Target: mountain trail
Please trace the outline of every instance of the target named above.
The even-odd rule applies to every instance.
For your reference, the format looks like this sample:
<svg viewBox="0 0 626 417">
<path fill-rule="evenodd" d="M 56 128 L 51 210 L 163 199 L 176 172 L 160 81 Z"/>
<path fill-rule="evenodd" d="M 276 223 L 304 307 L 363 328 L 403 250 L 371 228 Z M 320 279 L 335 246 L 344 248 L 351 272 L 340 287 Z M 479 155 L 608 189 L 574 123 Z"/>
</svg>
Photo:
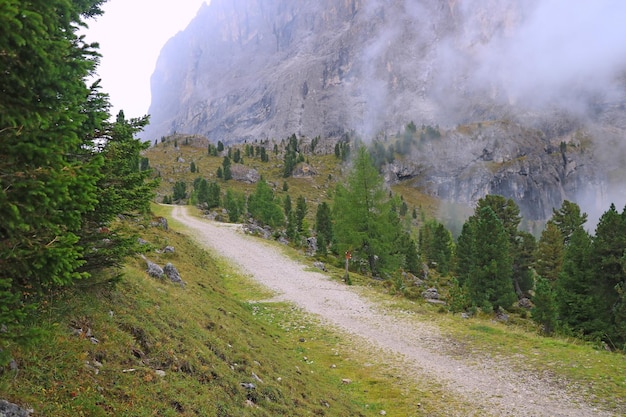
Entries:
<svg viewBox="0 0 626 417">
<path fill-rule="evenodd" d="M 369 301 L 358 294 L 358 289 L 331 280 L 322 273 L 307 270 L 308 267 L 281 255 L 276 249 L 256 238 L 244 234 L 231 224 L 223 224 L 198 219 L 189 215 L 185 207 L 177 206 L 173 209 L 172 217 L 192 230 L 193 236 L 198 242 L 217 254 L 226 258 L 255 280 L 279 294 L 273 300 L 287 301 L 320 318 L 327 323 L 394 354 L 386 356 L 384 360 L 401 355 L 403 368 L 406 374 L 420 380 L 434 380 L 466 402 L 475 406 L 474 416 L 600 417 L 616 415 L 592 407 L 562 387 L 563 382 L 530 372 L 511 371 L 510 363 L 515 358 L 497 359 L 483 354 L 479 357 L 452 353 L 451 348 L 454 342 L 442 336 L 436 325 L 421 321 L 417 315 L 386 314 L 384 308 Z"/>
</svg>

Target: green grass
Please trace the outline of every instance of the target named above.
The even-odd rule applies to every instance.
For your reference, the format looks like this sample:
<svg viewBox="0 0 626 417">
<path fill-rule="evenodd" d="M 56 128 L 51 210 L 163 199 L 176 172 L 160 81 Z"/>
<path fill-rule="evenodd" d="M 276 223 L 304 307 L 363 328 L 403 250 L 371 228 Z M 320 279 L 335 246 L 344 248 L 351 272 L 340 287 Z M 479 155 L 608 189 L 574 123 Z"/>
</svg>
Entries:
<svg viewBox="0 0 626 417">
<path fill-rule="evenodd" d="M 33 409 L 39 416 L 311 416 L 374 416 L 385 410 L 392 415 L 414 416 L 437 415 L 442 401 L 454 409 L 463 410 L 469 408 L 429 381 L 411 381 L 394 361 L 378 361 L 385 353 L 373 351 L 361 341 L 324 327 L 289 304 L 258 302 L 272 295 L 240 275 L 222 260 L 214 258 L 185 236 L 175 231 L 176 222 L 170 222 L 170 232 L 145 225 L 140 234 L 157 250 L 169 245 L 176 247 L 173 255 L 150 250 L 145 256 L 161 265 L 172 261 L 186 283 L 185 288 L 149 277 L 145 272 L 145 262 L 137 256 L 126 264 L 122 281 L 112 284 L 103 276 L 95 277 L 49 298 L 33 320 L 46 334 L 41 342 L 29 348 L 12 347 L 11 352 L 20 370 L 4 369 L 0 374 L 0 397 Z M 253 382 L 254 390 L 241 386 Z"/>
</svg>

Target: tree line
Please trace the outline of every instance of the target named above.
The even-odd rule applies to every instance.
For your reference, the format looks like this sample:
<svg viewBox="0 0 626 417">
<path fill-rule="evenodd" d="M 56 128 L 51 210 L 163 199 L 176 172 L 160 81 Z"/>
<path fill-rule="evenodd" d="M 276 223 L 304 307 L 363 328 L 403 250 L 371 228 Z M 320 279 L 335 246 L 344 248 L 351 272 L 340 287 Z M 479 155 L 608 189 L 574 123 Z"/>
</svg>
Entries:
<svg viewBox="0 0 626 417">
<path fill-rule="evenodd" d="M 100 15 L 102 0 L 42 0 L 23 2 L 11 0 L 0 6 L 0 131 L 0 258 L 0 364 L 8 358 L 7 347 L 12 343 L 28 340 L 34 335 L 25 333 L 23 325 L 42 298 L 64 287 L 120 265 L 126 255 L 132 252 L 136 239 L 121 226 L 121 219 L 148 212 L 156 181 L 150 179 L 149 168 L 139 153 L 148 146 L 133 137 L 148 123 L 148 117 L 127 119 L 122 111 L 110 122 L 108 97 L 100 92 L 99 81 L 89 84 L 85 81 L 93 74 L 98 62 L 97 44 L 88 44 L 78 32 L 87 19 Z"/>
<path fill-rule="evenodd" d="M 344 183 L 336 185 L 331 200 L 319 203 L 315 210 L 315 223 L 309 228 L 304 219 L 309 209 L 305 197 L 298 196 L 295 210 L 288 194 L 282 200 L 276 197 L 271 185 L 264 178 L 257 183 L 255 191 L 248 196 L 228 190 L 223 200 L 231 221 L 240 221 L 246 213 L 262 224 L 280 230 L 295 245 L 305 245 L 304 237 L 312 233 L 317 239 L 317 256 L 326 259 L 329 254 L 341 267 L 346 253 L 350 253 L 349 270 L 394 282 L 400 291 L 408 291 L 412 283 L 400 280 L 403 271 L 422 276 L 426 267 L 449 282 L 448 307 L 455 312 L 475 312 L 522 311 L 518 306 L 521 300 L 532 305 L 531 314 L 546 334 L 557 332 L 604 342 L 612 348 L 623 349 L 626 342 L 626 304 L 624 297 L 626 286 L 626 210 L 619 214 L 613 205 L 602 217 L 593 236 L 584 229 L 587 217 L 575 203 L 565 200 L 561 208 L 555 210 L 539 239 L 520 229 L 521 219 L 519 207 L 513 200 L 497 195 L 488 195 L 478 201 L 473 214 L 464 223 L 460 235 L 455 240 L 446 226 L 434 219 L 422 219 L 417 231 L 407 219 L 409 210 L 403 199 L 391 194 L 384 184 L 371 150 L 362 145 L 354 150 L 350 170 Z M 337 148 L 338 159 L 348 146 L 342 142 Z M 411 217 L 416 218 L 415 208 Z"/>
</svg>

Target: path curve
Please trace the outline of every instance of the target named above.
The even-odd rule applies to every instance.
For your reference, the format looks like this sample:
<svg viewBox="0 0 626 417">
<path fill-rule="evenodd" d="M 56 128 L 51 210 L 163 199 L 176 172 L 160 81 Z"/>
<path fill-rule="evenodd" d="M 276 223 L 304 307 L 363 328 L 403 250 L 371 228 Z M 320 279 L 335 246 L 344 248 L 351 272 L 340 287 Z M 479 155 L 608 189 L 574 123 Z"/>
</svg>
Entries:
<svg viewBox="0 0 626 417">
<path fill-rule="evenodd" d="M 422 379 L 427 378 L 437 380 L 444 386 L 476 406 L 475 415 L 557 417 L 602 417 L 615 415 L 591 407 L 577 400 L 564 390 L 557 388 L 554 383 L 531 373 L 517 373 L 490 358 L 466 360 L 444 354 L 451 342 L 442 338 L 436 326 L 421 322 L 415 317 L 399 317 L 395 314 L 388 315 L 379 307 L 359 296 L 356 289 L 331 280 L 324 274 L 307 270 L 307 266 L 298 263 L 279 253 L 276 249 L 255 238 L 242 233 L 241 228 L 230 224 L 218 223 L 191 217 L 184 206 L 175 206 L 172 212 L 173 218 L 193 230 L 193 236 L 197 241 L 216 253 L 226 258 L 255 280 L 278 293 L 277 299 L 290 302 L 351 334 L 361 337 L 386 350 L 403 355 L 408 372 Z"/>
</svg>

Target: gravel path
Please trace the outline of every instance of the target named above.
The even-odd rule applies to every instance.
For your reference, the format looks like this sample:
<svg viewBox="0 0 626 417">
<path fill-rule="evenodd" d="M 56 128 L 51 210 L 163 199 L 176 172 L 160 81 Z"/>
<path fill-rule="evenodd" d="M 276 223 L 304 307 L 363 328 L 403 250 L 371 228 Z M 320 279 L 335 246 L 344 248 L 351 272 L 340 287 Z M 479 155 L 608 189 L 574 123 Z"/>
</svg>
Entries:
<svg viewBox="0 0 626 417">
<path fill-rule="evenodd" d="M 462 357 L 446 354 L 450 349 L 450 341 L 443 338 L 435 325 L 422 322 L 415 316 L 384 313 L 384 309 L 359 296 L 356 289 L 331 280 L 321 273 L 306 270 L 307 266 L 298 263 L 283 256 L 274 248 L 255 238 L 243 234 L 238 226 L 201 220 L 188 215 L 185 207 L 175 206 L 172 217 L 193 230 L 195 239 L 216 253 L 228 259 L 255 280 L 278 293 L 276 299 L 290 302 L 351 334 L 364 338 L 375 345 L 404 357 L 403 366 L 409 375 L 422 379 L 436 380 L 448 389 L 475 406 L 474 415 L 557 417 L 615 416 L 610 413 L 593 408 L 575 399 L 570 393 L 558 388 L 558 383 L 528 372 L 523 373 L 513 372 L 502 362 L 489 357 Z"/>
</svg>

